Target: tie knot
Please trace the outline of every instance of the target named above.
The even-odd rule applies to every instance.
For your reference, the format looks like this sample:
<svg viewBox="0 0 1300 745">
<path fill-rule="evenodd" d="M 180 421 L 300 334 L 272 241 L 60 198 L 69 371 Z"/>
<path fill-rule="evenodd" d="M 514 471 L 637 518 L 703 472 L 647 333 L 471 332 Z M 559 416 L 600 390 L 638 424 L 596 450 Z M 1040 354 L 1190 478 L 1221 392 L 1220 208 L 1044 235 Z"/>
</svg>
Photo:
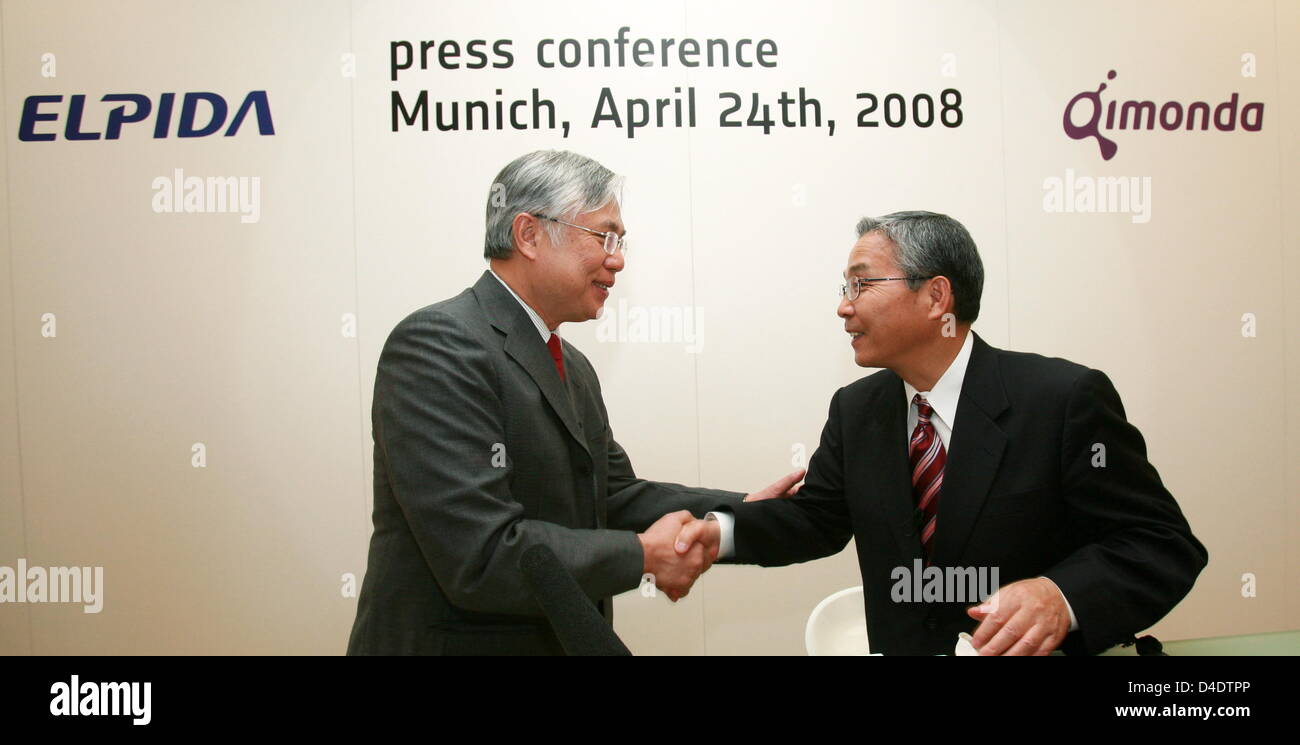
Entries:
<svg viewBox="0 0 1300 745">
<path fill-rule="evenodd" d="M 561 341 L 557 334 L 552 333 L 548 340 L 547 345 L 553 356 L 561 355 L 562 350 Z"/>
<path fill-rule="evenodd" d="M 932 407 L 920 394 L 916 394 L 913 400 L 918 410 L 918 418 L 921 423 L 929 423 L 930 418 L 933 411 Z"/>
</svg>

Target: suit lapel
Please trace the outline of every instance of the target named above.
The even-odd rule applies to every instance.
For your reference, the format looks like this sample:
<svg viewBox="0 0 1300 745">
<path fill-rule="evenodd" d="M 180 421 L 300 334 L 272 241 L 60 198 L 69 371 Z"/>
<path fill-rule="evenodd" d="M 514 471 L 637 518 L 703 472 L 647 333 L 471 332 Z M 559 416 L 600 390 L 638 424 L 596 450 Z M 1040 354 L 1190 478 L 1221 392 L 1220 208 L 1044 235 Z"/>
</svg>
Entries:
<svg viewBox="0 0 1300 745">
<path fill-rule="evenodd" d="M 586 437 L 602 434 L 605 424 L 599 417 L 591 403 L 588 393 L 589 382 L 585 380 L 586 376 L 575 366 L 570 364 L 571 358 L 566 349 L 564 354 L 567 383 L 566 394 L 571 397 L 575 414 L 587 427 L 581 444 L 587 448 L 594 462 L 601 459 L 607 459 L 608 453 L 604 450 L 605 444 L 604 437 L 596 441 L 597 450 L 592 451 Z M 607 523 L 607 508 L 605 492 L 597 490 L 593 506 L 597 528 L 604 528 Z"/>
<path fill-rule="evenodd" d="M 881 372 L 893 378 L 877 390 L 875 400 L 869 400 L 854 425 L 862 427 L 863 435 L 859 437 L 847 436 L 845 442 L 862 442 L 870 444 L 862 456 L 864 471 L 859 482 L 864 484 L 870 499 L 875 500 L 884 514 L 903 556 L 920 557 L 920 544 L 914 524 L 906 428 L 907 410 L 902 380 L 892 372 Z"/>
<path fill-rule="evenodd" d="M 939 566 L 952 566 L 960 559 L 967 544 L 976 519 L 988 495 L 988 491 L 998 470 L 1007 442 L 1007 436 L 995 421 L 1009 407 L 997 362 L 996 351 L 976 335 L 964 379 L 944 470 L 944 480 L 940 497 L 933 563 Z"/>
<path fill-rule="evenodd" d="M 506 335 L 504 348 L 507 354 L 521 366 L 539 388 L 548 404 L 573 438 L 585 450 L 587 445 L 579 424 L 571 396 L 560 379 L 549 351 L 540 338 L 536 328 L 524 309 L 498 280 L 485 271 L 473 289 L 492 326 Z"/>
</svg>

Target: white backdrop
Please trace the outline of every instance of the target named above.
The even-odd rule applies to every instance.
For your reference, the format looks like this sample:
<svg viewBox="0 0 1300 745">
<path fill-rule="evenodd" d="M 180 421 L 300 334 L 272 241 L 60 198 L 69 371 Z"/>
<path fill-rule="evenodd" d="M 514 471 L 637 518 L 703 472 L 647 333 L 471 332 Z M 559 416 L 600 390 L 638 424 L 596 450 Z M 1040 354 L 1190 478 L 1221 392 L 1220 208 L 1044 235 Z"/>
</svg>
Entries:
<svg viewBox="0 0 1300 745">
<path fill-rule="evenodd" d="M 342 653 L 352 621 L 370 533 L 371 395 L 377 357 L 390 328 L 410 311 L 459 292 L 482 272 L 482 213 L 493 175 L 514 157 L 537 148 L 567 148 L 592 156 L 627 177 L 624 215 L 634 247 L 602 321 L 562 328 L 600 372 L 614 429 L 641 476 L 747 491 L 768 483 L 815 447 L 832 392 L 867 372 L 853 366 L 833 295 L 858 217 L 914 208 L 945 212 L 964 222 L 979 244 L 987 276 L 978 332 L 994 345 L 1065 357 L 1108 372 L 1211 561 L 1191 595 L 1154 630 L 1163 640 L 1299 628 L 1300 424 L 1300 253 L 1295 225 L 1300 5 L 1293 0 L 1241 2 L 742 2 L 392 2 L 90 3 L 5 0 L 0 5 L 3 40 L 4 229 L 0 242 L 0 566 L 104 567 L 103 611 L 89 614 L 78 603 L 0 603 L 0 653 Z M 617 628 L 636 653 L 801 653 L 803 620 L 821 597 L 860 582 L 851 548 L 837 557 L 789 568 L 715 567 L 680 605 L 630 592 L 617 599 Z M 708 39 L 773 41 L 775 67 L 660 65 L 586 66 L 587 39 L 614 39 L 625 25 L 628 39 Z M 571 129 L 437 131 L 435 103 L 530 100 L 535 87 Z M 1119 128 L 1124 101 L 1221 105 L 1238 96 L 1233 129 Z M 591 125 L 604 87 L 617 102 L 694 94 L 696 126 L 647 126 Z M 1062 121 L 1068 102 L 1106 82 L 1101 105 L 1116 102 L 1114 158 L 1104 160 L 1096 138 L 1070 139 Z M 225 124 L 211 136 L 179 137 L 186 94 L 215 93 L 229 106 Z M 246 203 L 165 202 L 187 178 L 228 179 Z M 720 127 L 725 92 L 738 94 L 744 123 L 756 92 L 777 126 Z M 783 127 L 778 95 L 818 98 L 824 126 Z M 573 68 L 539 66 L 539 40 L 579 39 L 584 64 Z M 274 134 L 260 134 L 254 113 L 224 136 L 241 102 L 264 90 Z M 108 139 L 111 109 L 130 120 L 137 104 L 101 100 L 110 93 L 143 95 L 151 113 Z M 431 129 L 392 123 L 394 92 L 409 110 L 426 90 Z M 475 39 L 497 63 L 491 44 L 510 39 L 511 66 L 465 69 Z M 1136 186 L 1126 201 L 1088 199 L 1094 179 Z M 637 336 L 636 319 L 674 315 L 692 323 L 661 327 L 655 341 Z M 410 42 L 416 64 L 392 77 L 393 43 Z M 459 69 L 443 69 L 437 51 L 456 41 Z M 156 134 L 167 93 L 175 93 L 166 138 Z M 1262 103 L 1258 132 L 1243 127 L 1242 110 Z M 211 118 L 210 96 L 194 105 L 196 127 Z M 428 69 L 419 69 L 420 43 L 432 41 Z"/>
</svg>

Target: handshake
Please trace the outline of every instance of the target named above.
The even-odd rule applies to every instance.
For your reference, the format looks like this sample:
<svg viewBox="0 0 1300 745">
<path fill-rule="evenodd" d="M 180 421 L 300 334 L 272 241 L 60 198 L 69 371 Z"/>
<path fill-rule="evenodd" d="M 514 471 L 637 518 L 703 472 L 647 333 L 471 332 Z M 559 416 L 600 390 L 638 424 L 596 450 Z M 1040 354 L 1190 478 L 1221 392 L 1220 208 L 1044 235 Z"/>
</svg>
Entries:
<svg viewBox="0 0 1300 745">
<path fill-rule="evenodd" d="M 644 558 L 643 573 L 653 576 L 655 585 L 674 602 L 686 596 L 697 578 L 711 567 L 718 557 L 721 540 L 720 526 L 716 520 L 696 519 L 687 511 L 683 510 L 665 515 L 638 536 L 643 548 Z M 801 469 L 787 475 L 765 488 L 747 495 L 745 502 L 793 496 L 800 489 L 797 485 L 804 477 L 805 471 Z"/>
</svg>

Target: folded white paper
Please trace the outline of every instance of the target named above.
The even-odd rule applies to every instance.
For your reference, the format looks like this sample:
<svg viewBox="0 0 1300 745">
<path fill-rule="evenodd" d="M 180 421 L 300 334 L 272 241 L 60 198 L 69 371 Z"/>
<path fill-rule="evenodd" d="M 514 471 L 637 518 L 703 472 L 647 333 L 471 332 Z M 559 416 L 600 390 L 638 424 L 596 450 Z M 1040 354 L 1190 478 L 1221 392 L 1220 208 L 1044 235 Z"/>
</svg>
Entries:
<svg viewBox="0 0 1300 745">
<path fill-rule="evenodd" d="M 979 652 L 972 646 L 972 638 L 970 634 L 963 632 L 958 635 L 958 639 L 954 651 L 954 656 L 979 656 Z"/>
</svg>

